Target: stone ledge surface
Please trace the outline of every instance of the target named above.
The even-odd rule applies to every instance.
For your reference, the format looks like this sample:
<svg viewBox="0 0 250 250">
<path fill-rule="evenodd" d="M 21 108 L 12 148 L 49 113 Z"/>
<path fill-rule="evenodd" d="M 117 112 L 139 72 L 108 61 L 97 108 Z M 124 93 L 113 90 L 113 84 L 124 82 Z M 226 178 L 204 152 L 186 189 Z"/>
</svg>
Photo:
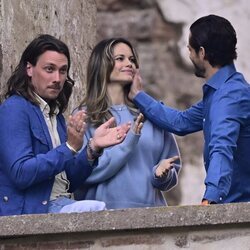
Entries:
<svg viewBox="0 0 250 250">
<path fill-rule="evenodd" d="M 250 224 L 250 203 L 236 203 L 234 204 L 204 206 L 174 206 L 168 207 L 142 208 L 118 210 L 109 210 L 98 212 L 77 213 L 67 214 L 45 214 L 31 215 L 9 216 L 4 216 L 0 217 L 0 238 L 8 238 L 32 235 L 49 235 L 65 233 L 102 232 L 108 231 L 135 230 L 165 228 L 174 228 L 198 226 L 212 226 L 230 224 Z"/>
</svg>

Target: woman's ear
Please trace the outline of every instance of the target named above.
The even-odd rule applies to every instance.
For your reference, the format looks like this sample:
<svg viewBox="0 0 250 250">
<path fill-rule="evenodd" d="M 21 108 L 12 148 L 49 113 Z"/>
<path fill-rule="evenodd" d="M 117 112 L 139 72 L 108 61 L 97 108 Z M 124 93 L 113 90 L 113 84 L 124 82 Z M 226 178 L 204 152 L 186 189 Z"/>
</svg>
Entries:
<svg viewBox="0 0 250 250">
<path fill-rule="evenodd" d="M 30 77 L 32 77 L 33 68 L 31 64 L 28 62 L 26 68 L 27 75 Z"/>
</svg>

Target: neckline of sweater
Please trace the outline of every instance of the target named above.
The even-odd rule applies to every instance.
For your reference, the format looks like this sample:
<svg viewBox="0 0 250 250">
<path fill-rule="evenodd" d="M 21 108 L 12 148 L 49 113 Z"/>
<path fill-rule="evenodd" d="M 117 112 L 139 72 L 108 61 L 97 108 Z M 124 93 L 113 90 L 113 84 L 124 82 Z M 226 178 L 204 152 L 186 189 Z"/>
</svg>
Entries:
<svg viewBox="0 0 250 250">
<path fill-rule="evenodd" d="M 128 107 L 124 104 L 121 104 L 117 105 L 113 105 L 112 104 L 111 109 L 119 111 L 124 110 L 128 109 L 126 108 Z"/>
</svg>

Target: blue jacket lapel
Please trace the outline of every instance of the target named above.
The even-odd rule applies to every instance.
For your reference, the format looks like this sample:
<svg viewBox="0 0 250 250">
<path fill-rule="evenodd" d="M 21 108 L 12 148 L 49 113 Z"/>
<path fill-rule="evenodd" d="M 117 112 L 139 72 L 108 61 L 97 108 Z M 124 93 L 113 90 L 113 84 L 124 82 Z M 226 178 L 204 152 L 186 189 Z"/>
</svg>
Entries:
<svg viewBox="0 0 250 250">
<path fill-rule="evenodd" d="M 40 124 L 42 128 L 48 145 L 50 149 L 53 149 L 53 147 L 51 139 L 47 125 L 44 119 L 44 117 L 42 113 L 42 112 L 38 106 L 34 105 L 31 106 L 33 106 L 33 110 L 34 110 L 39 120 Z"/>
</svg>

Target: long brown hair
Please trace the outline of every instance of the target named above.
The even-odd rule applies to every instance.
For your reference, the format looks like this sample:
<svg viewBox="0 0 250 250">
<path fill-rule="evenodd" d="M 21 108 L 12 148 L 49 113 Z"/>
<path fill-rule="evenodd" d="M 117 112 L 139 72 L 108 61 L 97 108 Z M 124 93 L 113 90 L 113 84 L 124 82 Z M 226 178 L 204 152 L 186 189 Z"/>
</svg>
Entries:
<svg viewBox="0 0 250 250">
<path fill-rule="evenodd" d="M 87 68 L 87 75 L 86 94 L 84 99 L 79 106 L 80 108 L 84 107 L 87 112 L 89 120 L 94 126 L 98 126 L 106 121 L 113 116 L 109 110 L 111 106 L 111 101 L 108 95 L 107 90 L 107 85 L 110 80 L 110 76 L 114 66 L 115 62 L 113 58 L 114 46 L 119 43 L 123 43 L 129 46 L 132 52 L 135 59 L 135 64 L 137 69 L 139 67 L 138 62 L 138 56 L 135 50 L 130 42 L 123 38 L 112 38 L 110 39 L 103 40 L 96 45 L 93 50 L 90 57 Z M 125 92 L 125 103 L 128 107 L 132 114 L 138 114 L 139 112 L 135 106 L 128 98 L 128 94 L 130 89 L 130 85 L 126 85 L 124 90 Z"/>
<path fill-rule="evenodd" d="M 45 34 L 40 35 L 31 42 L 24 51 L 21 57 L 20 61 L 15 70 L 7 82 L 7 90 L 5 94 L 5 99 L 15 94 L 22 96 L 37 105 L 39 104 L 34 94 L 34 88 L 31 83 L 31 79 L 27 74 L 26 67 L 27 69 L 27 63 L 31 63 L 34 67 L 38 60 L 39 56 L 48 51 L 55 51 L 63 54 L 67 57 L 68 61 L 67 77 L 62 91 L 58 96 L 56 100 L 51 100 L 50 105 L 51 112 L 52 114 L 57 105 L 59 108 L 59 112 L 61 113 L 65 111 L 68 105 L 69 99 L 71 95 L 73 86 L 74 86 L 74 81 L 70 78 L 69 74 L 70 64 L 71 63 L 69 50 L 66 44 L 51 35 Z"/>
</svg>

